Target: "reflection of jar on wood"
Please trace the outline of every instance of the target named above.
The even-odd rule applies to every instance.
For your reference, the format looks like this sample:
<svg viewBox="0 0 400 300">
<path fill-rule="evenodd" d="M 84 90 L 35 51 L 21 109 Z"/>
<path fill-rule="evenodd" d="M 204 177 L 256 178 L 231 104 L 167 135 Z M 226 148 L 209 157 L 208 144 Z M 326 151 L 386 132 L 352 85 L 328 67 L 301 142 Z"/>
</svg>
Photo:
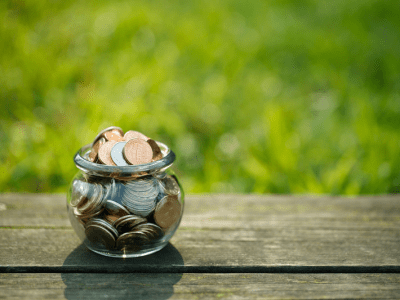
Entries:
<svg viewBox="0 0 400 300">
<path fill-rule="evenodd" d="M 90 250 L 103 255 L 115 257 L 136 257 L 146 255 L 157 251 L 163 248 L 178 228 L 183 213 L 184 203 L 184 195 L 177 179 L 169 168 L 175 159 L 175 155 L 166 145 L 152 140 L 160 151 L 155 159 L 147 163 L 132 165 L 108 165 L 96 163 L 96 155 L 92 153 L 99 150 L 97 143 L 101 139 L 103 144 L 107 143 L 103 136 L 97 137 L 94 142 L 80 149 L 74 158 L 75 164 L 80 170 L 73 180 L 67 198 L 67 205 L 70 221 L 76 233 Z M 108 134 L 110 138 L 115 138 L 112 134 Z M 118 153 L 115 157 L 122 157 Z M 122 144 L 128 142 L 121 140 Z"/>
</svg>

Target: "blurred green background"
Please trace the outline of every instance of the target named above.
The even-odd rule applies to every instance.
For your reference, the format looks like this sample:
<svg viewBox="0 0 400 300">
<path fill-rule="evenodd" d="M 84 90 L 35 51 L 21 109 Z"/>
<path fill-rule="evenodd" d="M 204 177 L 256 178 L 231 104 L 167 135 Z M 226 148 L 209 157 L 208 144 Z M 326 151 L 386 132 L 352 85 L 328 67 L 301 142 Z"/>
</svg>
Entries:
<svg viewBox="0 0 400 300">
<path fill-rule="evenodd" d="M 175 167 L 186 192 L 296 193 L 362 194 L 400 193 L 400 6 L 398 1 L 299 0 L 285 1 L 223 1 L 215 0 L 193 1 L 64 1 L 0 1 L 0 192 L 65 192 L 70 181 L 77 170 L 72 159 L 78 148 L 92 141 L 99 130 L 111 125 L 139 131 L 170 146 L 178 154 Z"/>
</svg>

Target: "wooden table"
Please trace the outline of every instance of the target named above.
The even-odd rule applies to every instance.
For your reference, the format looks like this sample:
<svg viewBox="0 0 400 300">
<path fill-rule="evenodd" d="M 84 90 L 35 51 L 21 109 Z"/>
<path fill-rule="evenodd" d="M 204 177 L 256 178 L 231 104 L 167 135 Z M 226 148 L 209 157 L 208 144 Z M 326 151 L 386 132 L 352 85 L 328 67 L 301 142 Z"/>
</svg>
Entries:
<svg viewBox="0 0 400 300">
<path fill-rule="evenodd" d="M 70 226 L 66 211 L 65 195 L 15 194 L 0 194 L 0 299 L 160 299 L 222 299 L 299 298 L 303 299 L 326 298 L 400 298 L 400 196 L 386 196 L 347 198 L 341 197 L 230 195 L 207 195 L 187 196 L 184 216 L 180 227 L 168 246 L 156 254 L 136 259 L 119 259 L 104 257 L 91 252 L 84 247 Z"/>
</svg>

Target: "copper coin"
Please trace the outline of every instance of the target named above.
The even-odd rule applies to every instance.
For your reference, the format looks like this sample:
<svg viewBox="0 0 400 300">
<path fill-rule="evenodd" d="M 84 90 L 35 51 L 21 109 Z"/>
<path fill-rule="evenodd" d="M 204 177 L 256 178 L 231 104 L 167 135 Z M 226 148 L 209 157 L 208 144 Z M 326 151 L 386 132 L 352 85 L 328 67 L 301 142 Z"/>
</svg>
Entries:
<svg viewBox="0 0 400 300">
<path fill-rule="evenodd" d="M 143 134 L 137 131 L 136 131 L 131 130 L 127 131 L 123 137 L 125 141 L 127 141 L 131 139 L 135 139 L 136 138 L 141 139 L 145 141 L 147 141 L 149 138 Z"/>
<path fill-rule="evenodd" d="M 112 159 L 111 156 L 111 151 L 113 147 L 117 142 L 118 141 L 109 141 L 100 146 L 98 154 L 98 157 L 101 162 L 107 165 L 111 165 L 114 166 L 116 165 Z"/>
<path fill-rule="evenodd" d="M 114 216 L 118 218 L 128 215 L 130 215 L 129 211 L 124 207 L 116 202 L 115 202 L 111 200 L 107 200 L 106 204 L 105 209 L 109 214 Z"/>
<path fill-rule="evenodd" d="M 151 146 L 153 153 L 152 159 L 153 161 L 158 160 L 163 158 L 161 150 L 157 143 L 153 140 L 152 139 L 148 139 L 147 142 Z"/>
<path fill-rule="evenodd" d="M 85 234 L 88 240 L 92 243 L 97 247 L 103 248 L 104 247 L 108 249 L 113 249 L 115 246 L 115 238 L 113 234 L 105 228 L 99 225 L 95 224 L 87 226 L 86 226 L 85 230 Z"/>
<path fill-rule="evenodd" d="M 177 196 L 168 195 L 161 199 L 157 205 L 154 214 L 154 219 L 157 225 L 163 228 L 167 228 L 176 223 L 180 219 L 181 213 L 181 204 L 178 200 Z"/>
<path fill-rule="evenodd" d="M 106 213 L 103 218 L 104 218 L 104 220 L 110 224 L 112 224 L 117 220 L 118 220 L 119 217 L 114 215 L 111 215 Z"/>
<path fill-rule="evenodd" d="M 95 138 L 93 142 L 93 145 L 102 137 L 104 136 L 104 133 L 110 131 L 115 130 L 119 132 L 122 137 L 123 135 L 123 131 L 120 127 L 114 126 L 109 126 L 111 127 L 106 128 L 99 132 L 97 136 Z"/>
<path fill-rule="evenodd" d="M 100 138 L 93 146 L 89 155 L 89 157 L 90 161 L 95 162 L 97 161 L 98 155 L 99 147 L 106 142 L 105 138 Z"/>
<path fill-rule="evenodd" d="M 124 156 L 127 162 L 133 165 L 135 165 L 147 163 L 151 162 L 153 155 L 152 149 L 150 145 L 145 141 L 140 139 L 130 139 L 126 144 L 123 151 Z"/>
<path fill-rule="evenodd" d="M 105 132 L 103 135 L 107 141 L 115 140 L 116 141 L 121 141 L 123 140 L 123 136 L 122 135 L 118 130 L 114 129 L 113 130 Z"/>
</svg>

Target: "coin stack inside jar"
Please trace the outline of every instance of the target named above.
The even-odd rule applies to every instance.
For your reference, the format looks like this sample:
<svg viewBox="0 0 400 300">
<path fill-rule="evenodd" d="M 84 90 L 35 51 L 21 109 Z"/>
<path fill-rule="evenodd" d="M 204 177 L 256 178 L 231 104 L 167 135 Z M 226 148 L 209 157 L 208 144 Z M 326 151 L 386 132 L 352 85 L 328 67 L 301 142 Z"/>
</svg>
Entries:
<svg viewBox="0 0 400 300">
<path fill-rule="evenodd" d="M 74 179 L 72 186 L 70 206 L 75 217 L 84 228 L 86 238 L 97 248 L 133 252 L 142 250 L 148 245 L 152 245 L 159 242 L 175 228 L 179 221 L 182 213 L 181 196 L 181 191 L 175 176 L 167 175 L 164 171 L 150 175 L 133 177 L 129 180 L 120 180 L 109 177 L 103 177 L 89 175 Z M 91 150 L 85 158 L 92 162 L 120 166 L 143 164 L 163 158 L 162 152 L 156 142 L 137 131 L 129 131 L 125 133 L 118 127 L 110 127 L 100 132 L 93 141 Z"/>
</svg>

